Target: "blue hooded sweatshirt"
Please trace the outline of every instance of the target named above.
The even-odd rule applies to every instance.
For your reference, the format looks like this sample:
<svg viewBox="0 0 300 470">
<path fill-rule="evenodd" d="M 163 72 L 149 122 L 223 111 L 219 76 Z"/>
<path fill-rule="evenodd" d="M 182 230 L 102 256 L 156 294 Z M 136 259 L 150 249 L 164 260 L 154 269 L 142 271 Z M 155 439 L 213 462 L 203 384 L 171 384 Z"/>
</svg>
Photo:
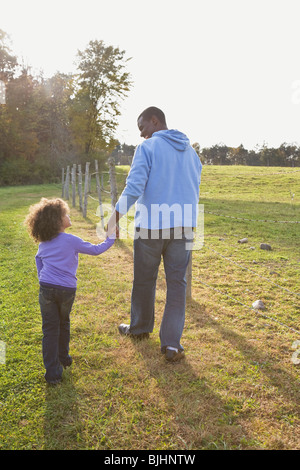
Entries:
<svg viewBox="0 0 300 470">
<path fill-rule="evenodd" d="M 136 202 L 135 227 L 155 230 L 176 227 L 197 227 L 199 192 L 202 166 L 199 158 L 186 135 L 176 130 L 162 130 L 157 132 L 137 147 L 129 174 L 126 181 L 126 185 L 116 205 L 116 210 L 124 216 L 132 205 Z"/>
</svg>

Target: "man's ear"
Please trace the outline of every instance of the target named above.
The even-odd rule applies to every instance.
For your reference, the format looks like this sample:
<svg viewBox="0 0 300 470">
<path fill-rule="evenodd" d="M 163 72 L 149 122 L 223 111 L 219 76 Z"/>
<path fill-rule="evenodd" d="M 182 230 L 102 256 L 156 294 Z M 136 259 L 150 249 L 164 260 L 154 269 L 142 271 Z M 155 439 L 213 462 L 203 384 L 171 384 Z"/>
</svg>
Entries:
<svg viewBox="0 0 300 470">
<path fill-rule="evenodd" d="M 159 122 L 158 118 L 154 115 L 151 117 L 151 121 L 155 127 L 156 126 L 157 126 Z"/>
</svg>

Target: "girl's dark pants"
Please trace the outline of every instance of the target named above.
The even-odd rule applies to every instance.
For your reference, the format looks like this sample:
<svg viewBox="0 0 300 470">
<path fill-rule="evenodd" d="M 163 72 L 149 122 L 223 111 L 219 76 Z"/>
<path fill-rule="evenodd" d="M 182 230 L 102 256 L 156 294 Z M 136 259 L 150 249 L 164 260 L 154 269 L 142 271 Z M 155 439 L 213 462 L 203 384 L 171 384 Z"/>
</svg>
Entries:
<svg viewBox="0 0 300 470">
<path fill-rule="evenodd" d="M 43 338 L 42 342 L 43 360 L 46 371 L 45 378 L 47 382 L 54 382 L 62 379 L 63 367 L 69 366 L 72 360 L 69 354 L 70 330 L 70 315 L 74 300 L 75 300 L 76 290 L 71 290 L 40 286 L 39 300 L 42 317 L 42 324 Z"/>
</svg>

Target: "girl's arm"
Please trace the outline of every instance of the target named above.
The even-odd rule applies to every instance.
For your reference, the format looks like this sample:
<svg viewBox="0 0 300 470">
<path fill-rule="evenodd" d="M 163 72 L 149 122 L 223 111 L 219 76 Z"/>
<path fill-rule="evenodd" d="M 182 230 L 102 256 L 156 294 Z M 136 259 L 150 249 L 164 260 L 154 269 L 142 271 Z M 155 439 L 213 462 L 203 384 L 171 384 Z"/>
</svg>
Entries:
<svg viewBox="0 0 300 470">
<path fill-rule="evenodd" d="M 78 237 L 75 237 L 76 241 L 76 245 L 75 250 L 79 253 L 87 254 L 95 256 L 99 255 L 106 251 L 114 244 L 115 240 L 115 236 L 110 236 L 112 237 L 109 237 L 103 242 L 97 245 L 83 240 Z"/>
</svg>

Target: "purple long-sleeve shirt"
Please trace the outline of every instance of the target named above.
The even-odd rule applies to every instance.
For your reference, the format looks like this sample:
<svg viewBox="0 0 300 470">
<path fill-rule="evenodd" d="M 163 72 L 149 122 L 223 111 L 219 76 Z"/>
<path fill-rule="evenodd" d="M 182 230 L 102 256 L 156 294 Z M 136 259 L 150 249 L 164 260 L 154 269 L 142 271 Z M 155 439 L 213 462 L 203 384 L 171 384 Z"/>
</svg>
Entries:
<svg viewBox="0 0 300 470">
<path fill-rule="evenodd" d="M 38 277 L 40 284 L 47 284 L 69 288 L 76 289 L 77 285 L 77 279 L 76 274 L 78 266 L 78 254 L 81 253 L 95 256 L 99 255 L 109 249 L 114 243 L 116 237 L 110 237 L 100 244 L 97 245 L 89 243 L 74 235 L 62 232 L 51 240 L 39 244 L 38 251 L 35 258 L 36 262 Z"/>
</svg>

